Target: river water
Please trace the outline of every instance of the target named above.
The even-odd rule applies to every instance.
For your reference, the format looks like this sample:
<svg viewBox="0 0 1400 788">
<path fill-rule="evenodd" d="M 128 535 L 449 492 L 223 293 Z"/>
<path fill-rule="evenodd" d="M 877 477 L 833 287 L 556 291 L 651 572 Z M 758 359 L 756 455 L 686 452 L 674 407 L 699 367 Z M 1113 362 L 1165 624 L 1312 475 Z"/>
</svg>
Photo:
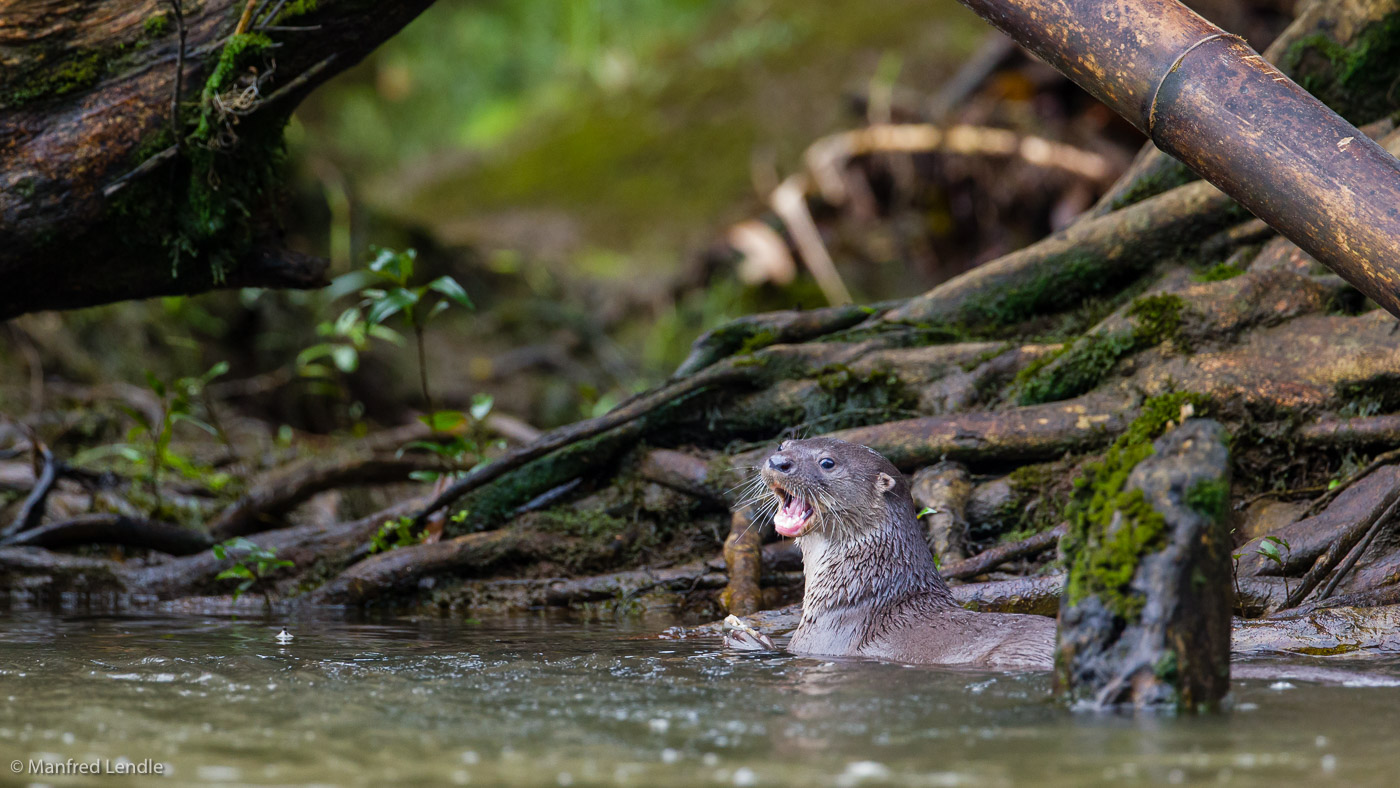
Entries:
<svg viewBox="0 0 1400 788">
<path fill-rule="evenodd" d="M 0 620 L 0 784 L 299 784 L 628 785 L 949 786 L 1145 784 L 1316 785 L 1394 785 L 1400 777 L 1400 690 L 1269 680 L 1237 681 L 1230 712 L 1206 718 L 1075 714 L 1048 700 L 1049 677 L 724 652 L 716 641 L 657 639 L 665 620 L 589 623 L 540 617 L 474 622 L 431 620 L 350 621 L 329 617 L 272 621 L 193 616 L 80 616 L 11 611 Z M 1337 663 L 1332 662 L 1400 676 L 1400 660 Z M 110 772 L 143 768 L 163 775 L 119 776 Z M 284 622 L 295 638 L 282 645 L 275 638 Z M 107 774 L 84 776 L 70 773 L 85 764 Z"/>
</svg>

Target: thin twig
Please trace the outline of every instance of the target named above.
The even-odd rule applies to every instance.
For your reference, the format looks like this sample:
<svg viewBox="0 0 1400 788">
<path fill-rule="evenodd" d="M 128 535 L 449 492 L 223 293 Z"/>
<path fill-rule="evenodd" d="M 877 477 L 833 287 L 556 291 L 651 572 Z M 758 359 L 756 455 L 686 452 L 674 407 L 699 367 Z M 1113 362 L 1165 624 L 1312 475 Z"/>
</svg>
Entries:
<svg viewBox="0 0 1400 788">
<path fill-rule="evenodd" d="M 262 30 L 275 21 L 288 0 L 279 0 L 275 6 L 263 17 L 257 29 Z"/>
<path fill-rule="evenodd" d="M 1374 521 L 1360 542 L 1351 550 L 1346 559 L 1337 569 L 1318 593 L 1316 599 L 1321 600 L 1328 598 L 1335 590 L 1338 584 L 1355 565 L 1377 535 L 1387 523 L 1393 519 L 1396 507 L 1400 505 L 1400 498 L 1383 515 Z"/>
<path fill-rule="evenodd" d="M 247 0 L 245 7 L 234 31 L 234 35 L 241 35 L 247 32 L 248 27 L 252 19 L 254 9 L 259 0 Z"/>
<path fill-rule="evenodd" d="M 1385 510 L 1363 528 L 1353 530 L 1344 534 L 1330 545 L 1327 551 L 1319 557 L 1297 586 L 1288 593 L 1281 609 L 1296 607 L 1332 570 L 1355 545 L 1381 523 L 1389 520 L 1400 507 L 1399 495 Z"/>
<path fill-rule="evenodd" d="M 326 69 L 337 58 L 337 54 L 332 54 L 310 67 L 268 95 L 254 108 L 250 112 L 264 108 L 275 103 L 303 85 Z"/>
<path fill-rule="evenodd" d="M 42 465 L 34 486 L 15 518 L 0 534 L 0 539 L 6 539 L 36 526 L 42 518 L 46 509 L 46 501 L 58 478 L 61 465 L 47 446 L 36 438 L 30 437 L 35 451 L 42 460 Z"/>
<path fill-rule="evenodd" d="M 110 197 L 120 191 L 131 181 L 151 172 L 165 162 L 176 158 L 179 152 L 178 145 L 172 145 L 151 156 L 135 168 L 114 180 L 103 188 L 103 197 Z"/>
<path fill-rule="evenodd" d="M 167 161 L 179 156 L 181 140 L 177 130 L 176 135 L 176 144 L 160 151 L 144 161 L 134 169 L 122 175 L 105 186 L 103 190 L 104 197 L 110 197 L 118 192 L 130 182 L 147 174 Z M 244 117 L 274 104 L 295 90 L 303 86 L 311 79 L 323 71 L 336 59 L 337 55 L 333 54 L 309 68 L 268 95 L 247 110 L 238 114 Z M 172 120 L 177 120 L 178 110 L 173 110 Z"/>
</svg>

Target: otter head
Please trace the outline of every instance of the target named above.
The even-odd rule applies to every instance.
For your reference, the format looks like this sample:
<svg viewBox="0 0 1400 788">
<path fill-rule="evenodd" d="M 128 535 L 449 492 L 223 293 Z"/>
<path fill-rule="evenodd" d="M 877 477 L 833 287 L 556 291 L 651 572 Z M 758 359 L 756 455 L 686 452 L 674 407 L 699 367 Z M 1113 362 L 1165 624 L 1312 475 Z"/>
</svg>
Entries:
<svg viewBox="0 0 1400 788">
<path fill-rule="evenodd" d="M 832 438 L 786 440 L 762 463 L 760 475 L 777 499 L 778 510 L 774 517 L 775 530 L 783 536 L 798 537 L 819 528 L 832 535 L 839 535 L 845 530 L 880 525 L 886 518 L 873 516 L 871 511 L 899 505 L 901 498 L 908 498 L 903 477 L 885 457 L 870 448 Z"/>
</svg>

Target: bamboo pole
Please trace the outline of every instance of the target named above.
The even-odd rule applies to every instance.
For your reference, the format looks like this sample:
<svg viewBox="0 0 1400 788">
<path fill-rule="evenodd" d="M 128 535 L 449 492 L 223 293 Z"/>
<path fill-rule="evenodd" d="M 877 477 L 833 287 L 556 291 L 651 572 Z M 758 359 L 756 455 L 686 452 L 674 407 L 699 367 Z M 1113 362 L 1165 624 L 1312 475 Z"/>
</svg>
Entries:
<svg viewBox="0 0 1400 788">
<path fill-rule="evenodd" d="M 1238 38 L 1216 27 L 1175 0 L 961 0 L 965 5 L 1066 75 L 1146 133 L 1159 148 L 1182 161 L 1394 315 L 1400 318 L 1400 161 L 1277 70 Z"/>
</svg>

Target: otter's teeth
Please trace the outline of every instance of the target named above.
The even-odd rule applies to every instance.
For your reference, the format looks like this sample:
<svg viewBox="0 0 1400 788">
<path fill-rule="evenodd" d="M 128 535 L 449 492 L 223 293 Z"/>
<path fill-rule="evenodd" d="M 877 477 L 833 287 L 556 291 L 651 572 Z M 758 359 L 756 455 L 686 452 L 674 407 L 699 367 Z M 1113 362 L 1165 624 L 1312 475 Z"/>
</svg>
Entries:
<svg viewBox="0 0 1400 788">
<path fill-rule="evenodd" d="M 808 520 L 814 512 L 805 500 L 796 496 L 788 496 L 779 510 L 774 517 L 775 528 L 780 535 L 792 537 L 800 535 L 804 529 Z"/>
</svg>

